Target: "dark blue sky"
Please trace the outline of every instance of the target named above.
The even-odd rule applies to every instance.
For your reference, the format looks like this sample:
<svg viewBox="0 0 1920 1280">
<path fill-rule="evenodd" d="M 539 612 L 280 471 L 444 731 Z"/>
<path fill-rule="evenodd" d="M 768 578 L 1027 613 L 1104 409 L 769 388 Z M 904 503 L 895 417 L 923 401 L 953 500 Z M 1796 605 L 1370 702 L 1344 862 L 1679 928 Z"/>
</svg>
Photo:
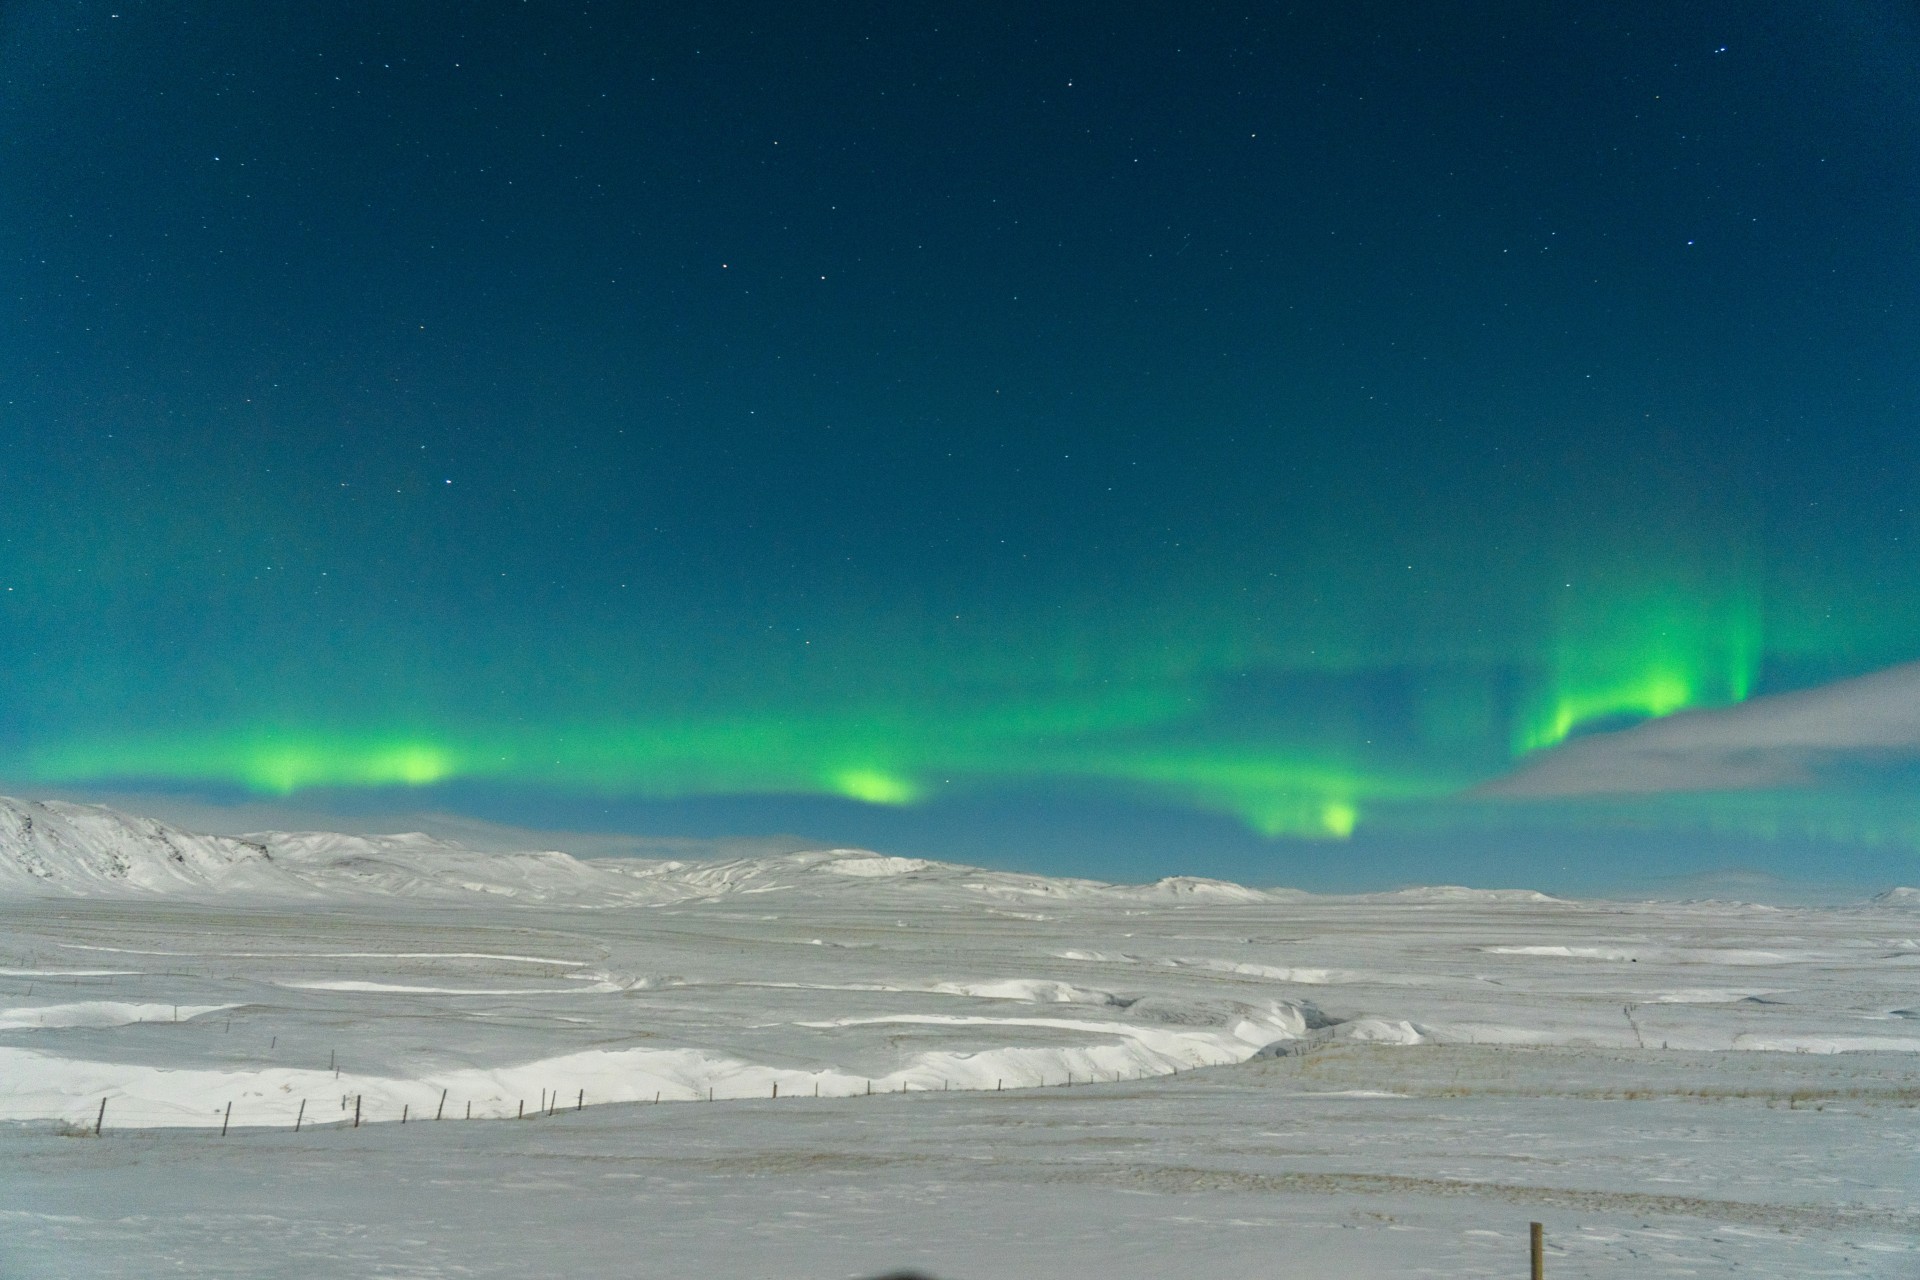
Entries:
<svg viewBox="0 0 1920 1280">
<path fill-rule="evenodd" d="M 1609 859 L 1743 861 L 1823 876 L 1905 865 L 1914 827 L 1888 776 L 1583 809 L 1456 798 L 1565 739 L 1822 683 L 1920 656 L 1914 353 L 1920 350 L 1920 34 L 1899 5 L 1349 5 L 1308 9 L 792 7 L 106 5 L 21 3 L 0 12 L 0 248 L 8 303 L 0 336 L 0 772 L 14 788 L 167 788 L 215 797 L 289 795 L 345 809 L 447 806 L 510 820 L 710 833 L 777 830 L 1118 875 L 1195 868 L 1263 879 L 1577 873 Z"/>
</svg>

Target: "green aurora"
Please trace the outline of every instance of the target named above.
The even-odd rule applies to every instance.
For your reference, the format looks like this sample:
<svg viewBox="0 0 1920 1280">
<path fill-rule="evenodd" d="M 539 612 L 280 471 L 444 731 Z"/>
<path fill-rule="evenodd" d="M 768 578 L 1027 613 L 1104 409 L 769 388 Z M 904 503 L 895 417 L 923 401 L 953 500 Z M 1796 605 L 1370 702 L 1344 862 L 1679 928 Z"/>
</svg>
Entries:
<svg viewBox="0 0 1920 1280">
<path fill-rule="evenodd" d="M 748 6 L 539 13 L 212 5 L 190 22 L 141 8 L 95 23 L 32 0 L 0 28 L 9 317 L 0 330 L 0 781 L 17 789 L 454 808 L 572 820 L 893 833 L 934 852 L 983 813 L 1018 813 L 994 841 L 1117 811 L 1115 845 L 1156 821 L 1165 870 L 1208 844 L 1353 863 L 1393 838 L 1456 851 L 1503 833 L 1661 833 L 1886 848 L 1920 847 L 1920 793 L 1895 759 L 1768 792 L 1488 801 L 1473 789 L 1572 739 L 1860 674 L 1920 657 L 1920 102 L 1903 68 L 1920 44 L 1911 20 L 1793 4 L 1355 11 L 1346 6 L 1142 17 L 840 9 L 805 20 Z"/>
<path fill-rule="evenodd" d="M 845 636 L 846 662 L 819 662 L 831 639 L 801 641 L 806 656 L 781 662 L 767 647 L 720 648 L 609 681 L 610 658 L 547 650 L 520 670 L 442 646 L 440 679 L 407 676 L 409 663 L 390 656 L 362 668 L 401 672 L 384 694 L 397 703 L 431 689 L 444 703 L 371 727 L 287 703 L 261 720 L 236 710 L 203 727 L 139 727 L 37 743 L 14 763 L 13 774 L 50 784 L 150 781 L 232 786 L 276 797 L 313 789 L 416 788 L 457 781 L 490 781 L 643 799 L 767 795 L 822 796 L 890 806 L 1039 785 L 1093 785 L 1234 817 L 1263 836 L 1343 840 L 1367 823 L 1443 822 L 1447 799 L 1580 732 L 1744 699 L 1755 689 L 1764 654 L 1758 593 L 1716 593 L 1676 580 L 1657 592 L 1638 584 L 1608 596 L 1555 600 L 1537 627 L 1508 627 L 1509 635 L 1540 635 L 1537 652 L 1490 661 L 1470 650 L 1439 670 L 1412 668 L 1361 649 L 1365 618 L 1352 620 L 1352 643 L 1327 645 L 1325 631 L 1260 649 L 1256 619 L 1210 615 L 1222 634 L 1138 643 L 1046 645 L 1033 627 L 958 642 Z M 488 719 L 485 706 L 459 706 L 455 688 L 504 681 L 510 690 L 538 687 L 550 718 Z M 1697 817 L 1710 830 L 1834 830 L 1833 821 L 1712 802 Z M 1287 665 L 1303 648 L 1330 653 L 1315 669 Z M 312 691 L 324 699 L 352 680 L 330 685 L 321 666 Z M 595 700 L 637 708 L 627 714 L 591 714 Z M 352 700 L 376 705 L 383 691 L 360 687 Z M 709 689 L 705 703 L 686 689 L 696 674 Z M 566 671 L 589 675 L 569 689 Z"/>
</svg>

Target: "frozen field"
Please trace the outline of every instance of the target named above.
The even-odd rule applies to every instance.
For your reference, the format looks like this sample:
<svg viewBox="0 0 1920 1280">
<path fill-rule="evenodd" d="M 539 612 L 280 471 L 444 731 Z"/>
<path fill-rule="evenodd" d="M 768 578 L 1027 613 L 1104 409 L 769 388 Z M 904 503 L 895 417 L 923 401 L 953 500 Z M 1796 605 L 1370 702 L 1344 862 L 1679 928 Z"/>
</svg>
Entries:
<svg viewBox="0 0 1920 1280">
<path fill-rule="evenodd" d="M 833 851 L 698 865 L 479 855 L 424 841 L 277 836 L 213 842 L 106 813 L 5 803 L 0 832 L 0 1276 L 864 1276 L 906 1267 L 948 1280 L 1006 1276 L 1524 1276 L 1527 1220 L 1548 1224 L 1550 1276 L 1916 1276 L 1920 1264 L 1920 915 L 1909 894 L 1844 909 L 1586 902 L 1448 890 L 1331 899 L 1190 881 L 1120 888 Z"/>
</svg>

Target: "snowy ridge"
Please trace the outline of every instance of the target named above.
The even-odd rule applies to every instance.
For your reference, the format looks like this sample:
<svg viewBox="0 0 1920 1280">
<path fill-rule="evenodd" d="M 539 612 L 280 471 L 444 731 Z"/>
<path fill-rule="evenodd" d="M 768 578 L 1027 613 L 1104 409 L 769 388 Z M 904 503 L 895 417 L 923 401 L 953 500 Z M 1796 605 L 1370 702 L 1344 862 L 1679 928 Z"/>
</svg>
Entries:
<svg viewBox="0 0 1920 1280">
<path fill-rule="evenodd" d="M 786 891 L 889 897 L 938 889 L 1005 900 L 1220 904 L 1273 902 L 1277 895 L 1227 882 L 1196 877 L 1170 877 L 1145 886 L 995 871 L 847 848 L 701 861 L 612 858 L 579 859 L 563 852 L 483 852 L 427 834 L 355 835 L 326 832 L 259 832 L 235 837 L 202 835 L 102 806 L 0 797 L 0 896 L 168 895 L 195 898 L 389 898 L 420 902 L 485 902 L 596 907 L 659 905 Z"/>
<path fill-rule="evenodd" d="M 0 798 L 0 893 L 47 893 L 73 895 L 120 891 L 178 893 L 213 888 L 259 892 L 298 892 L 302 886 L 275 864 L 268 846 L 255 840 L 195 835 L 150 819 L 130 816 L 99 806 Z"/>
<path fill-rule="evenodd" d="M 559 900 L 600 901 L 618 897 L 619 880 L 563 853 L 485 854 L 422 834 L 360 836 L 325 833 L 261 833 L 235 837 L 201 835 L 101 806 L 0 797 L 0 896 L 157 895 L 312 899 L 353 895 L 465 900 L 487 897 L 539 902 Z"/>
<path fill-rule="evenodd" d="M 1002 904 L 1010 917 L 1066 906 L 1205 907 L 1252 906 L 1339 900 L 1442 907 L 1480 905 L 1569 905 L 1568 901 L 1530 889 L 1486 889 L 1449 885 L 1413 887 L 1385 893 L 1328 897 L 1290 889 L 1262 889 L 1200 876 L 1171 876 L 1145 885 L 995 870 L 845 847 L 705 860 L 611 857 L 578 858 L 560 851 L 488 852 L 421 832 L 367 835 L 312 831 L 208 836 L 98 805 L 0 798 L 0 897 L 173 896 L 200 899 L 397 899 L 420 903 L 619 907 L 674 905 L 753 895 L 789 892 L 878 903 L 944 900 Z M 1900 886 L 1872 899 L 1880 907 L 1920 908 L 1920 889 Z"/>
</svg>

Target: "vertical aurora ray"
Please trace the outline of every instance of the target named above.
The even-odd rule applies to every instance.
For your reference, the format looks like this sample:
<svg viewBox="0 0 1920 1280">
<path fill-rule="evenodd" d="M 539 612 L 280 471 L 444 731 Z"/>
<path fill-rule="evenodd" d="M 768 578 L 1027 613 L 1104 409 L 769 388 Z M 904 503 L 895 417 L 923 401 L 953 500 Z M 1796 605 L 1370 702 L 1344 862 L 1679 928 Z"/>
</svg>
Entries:
<svg viewBox="0 0 1920 1280">
<path fill-rule="evenodd" d="M 1643 570 L 1632 578 L 1622 573 L 1594 588 L 1576 591 L 1571 584 L 1556 611 L 1553 635 L 1540 676 L 1513 724 L 1512 747 L 1516 755 L 1554 746 L 1582 729 L 1668 715 L 1689 708 L 1727 705 L 1745 700 L 1753 690 L 1763 655 L 1762 615 L 1758 595 L 1737 575 L 1686 574 Z"/>
</svg>

